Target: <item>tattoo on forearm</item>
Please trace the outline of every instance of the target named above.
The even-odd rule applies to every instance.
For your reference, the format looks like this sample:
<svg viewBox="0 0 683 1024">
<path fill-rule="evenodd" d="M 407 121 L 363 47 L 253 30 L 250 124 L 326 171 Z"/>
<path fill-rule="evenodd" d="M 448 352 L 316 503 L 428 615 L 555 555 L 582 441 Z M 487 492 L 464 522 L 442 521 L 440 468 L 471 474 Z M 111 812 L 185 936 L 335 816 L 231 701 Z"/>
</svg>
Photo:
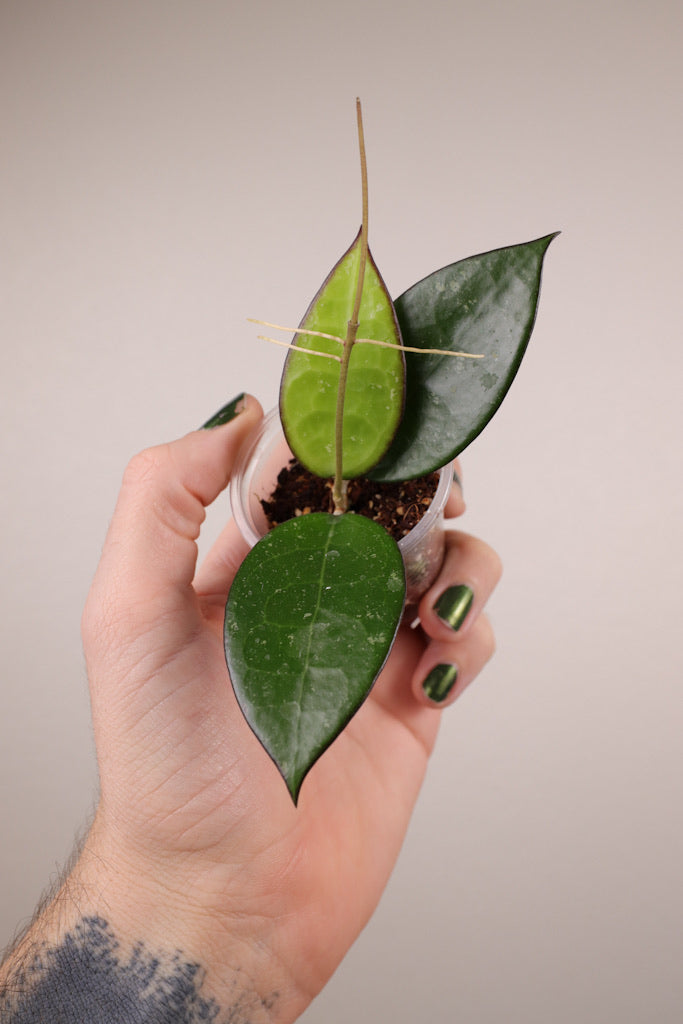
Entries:
<svg viewBox="0 0 683 1024">
<path fill-rule="evenodd" d="M 94 917 L 84 917 L 63 939 L 59 945 L 38 948 L 15 969 L 0 987 L 0 1021 L 4 1024 L 156 1024 L 197 1024 L 202 1021 L 217 1024 L 244 1024 L 263 1019 L 263 1013 L 272 1007 L 275 999 L 263 1000 L 253 994 L 240 996 L 230 1009 L 221 1009 L 213 998 L 201 995 L 205 973 L 197 963 L 188 962 L 180 952 L 156 955 L 139 942 L 126 958 L 121 955 L 119 944 L 105 919 Z"/>
</svg>

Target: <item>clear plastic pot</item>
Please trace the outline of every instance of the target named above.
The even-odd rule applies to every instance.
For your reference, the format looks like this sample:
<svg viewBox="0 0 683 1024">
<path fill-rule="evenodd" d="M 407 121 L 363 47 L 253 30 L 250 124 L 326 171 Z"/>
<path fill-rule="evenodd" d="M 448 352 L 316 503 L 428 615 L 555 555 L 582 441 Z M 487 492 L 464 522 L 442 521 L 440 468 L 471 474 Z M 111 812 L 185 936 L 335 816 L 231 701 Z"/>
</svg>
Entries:
<svg viewBox="0 0 683 1024">
<path fill-rule="evenodd" d="M 259 428 L 251 436 L 241 451 L 232 475 L 230 486 L 230 500 L 234 518 L 246 541 L 253 547 L 268 531 L 269 526 L 260 503 L 262 499 L 269 499 L 274 490 L 279 472 L 293 456 L 285 438 L 279 418 L 279 411 L 276 407 L 266 415 Z M 440 480 L 432 502 L 424 516 L 413 530 L 398 542 L 406 569 L 408 604 L 415 604 L 437 576 L 443 558 L 445 545 L 444 532 L 444 510 L 453 477 L 453 465 L 449 464 L 440 470 Z"/>
</svg>

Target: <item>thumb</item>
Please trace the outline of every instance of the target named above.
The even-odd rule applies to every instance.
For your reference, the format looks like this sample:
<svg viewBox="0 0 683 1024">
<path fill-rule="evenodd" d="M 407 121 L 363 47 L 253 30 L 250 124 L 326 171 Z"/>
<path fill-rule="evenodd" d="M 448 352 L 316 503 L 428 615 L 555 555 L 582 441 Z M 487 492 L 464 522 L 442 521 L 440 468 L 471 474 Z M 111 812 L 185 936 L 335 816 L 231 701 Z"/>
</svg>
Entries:
<svg viewBox="0 0 683 1024">
<path fill-rule="evenodd" d="M 206 514 L 205 509 L 228 484 L 235 459 L 244 440 L 260 420 L 263 411 L 256 400 L 247 395 L 238 415 L 225 425 L 195 431 L 176 441 L 144 450 L 133 458 L 126 469 L 117 503 L 86 609 L 85 619 L 92 609 L 107 610 L 117 623 L 135 617 L 141 628 L 162 616 L 177 614 L 188 603 L 196 604 L 192 586 L 197 560 L 197 539 Z"/>
</svg>

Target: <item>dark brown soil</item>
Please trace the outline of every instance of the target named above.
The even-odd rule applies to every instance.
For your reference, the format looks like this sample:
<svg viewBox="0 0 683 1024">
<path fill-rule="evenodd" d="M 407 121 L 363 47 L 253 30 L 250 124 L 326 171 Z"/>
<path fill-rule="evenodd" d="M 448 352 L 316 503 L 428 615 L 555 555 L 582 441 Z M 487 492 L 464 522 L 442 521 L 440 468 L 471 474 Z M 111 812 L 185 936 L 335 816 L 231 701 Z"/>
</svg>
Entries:
<svg viewBox="0 0 683 1024">
<path fill-rule="evenodd" d="M 430 506 L 438 485 L 439 473 L 435 472 L 421 478 L 400 483 L 378 483 L 361 477 L 348 482 L 349 511 L 361 514 L 378 522 L 398 541 L 417 524 Z M 279 474 L 276 487 L 270 499 L 261 501 L 267 520 L 274 526 L 295 517 L 312 512 L 333 512 L 332 481 L 316 477 L 293 459 Z"/>
</svg>

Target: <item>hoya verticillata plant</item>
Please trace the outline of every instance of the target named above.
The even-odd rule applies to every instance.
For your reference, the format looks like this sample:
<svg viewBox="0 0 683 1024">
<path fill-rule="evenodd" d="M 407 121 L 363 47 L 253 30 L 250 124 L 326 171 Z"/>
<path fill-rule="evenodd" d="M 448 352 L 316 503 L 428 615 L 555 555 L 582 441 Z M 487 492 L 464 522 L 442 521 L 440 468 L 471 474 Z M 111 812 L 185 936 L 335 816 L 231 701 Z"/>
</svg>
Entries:
<svg viewBox="0 0 683 1024">
<path fill-rule="evenodd" d="M 502 403 L 524 355 L 536 314 L 544 255 L 555 234 L 461 260 L 430 274 L 393 302 L 368 249 L 367 180 L 360 104 L 357 108 L 363 191 L 362 229 L 318 290 L 295 335 L 285 363 L 280 393 L 280 418 L 290 447 L 301 464 L 319 477 L 332 479 L 335 514 L 311 512 L 274 527 L 247 555 L 233 583 L 226 607 L 225 650 L 233 688 L 246 719 L 280 771 L 295 803 L 307 772 L 361 706 L 389 653 L 402 616 L 406 596 L 405 571 L 398 545 L 381 525 L 346 510 L 346 481 L 362 474 L 381 482 L 404 481 L 423 476 L 448 464 L 480 433 Z"/>
</svg>

